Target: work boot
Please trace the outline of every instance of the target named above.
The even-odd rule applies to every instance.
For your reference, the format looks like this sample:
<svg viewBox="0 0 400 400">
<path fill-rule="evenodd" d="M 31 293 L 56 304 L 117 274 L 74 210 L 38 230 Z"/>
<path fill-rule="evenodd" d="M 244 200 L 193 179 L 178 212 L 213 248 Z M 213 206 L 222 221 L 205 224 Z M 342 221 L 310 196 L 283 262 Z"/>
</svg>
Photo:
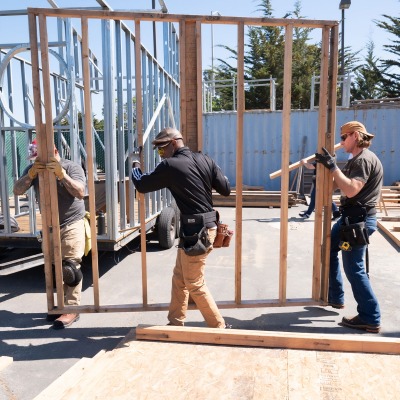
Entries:
<svg viewBox="0 0 400 400">
<path fill-rule="evenodd" d="M 46 321 L 51 322 L 53 322 L 60 317 L 61 317 L 62 314 L 47 314 L 46 317 Z"/>
<path fill-rule="evenodd" d="M 359 315 L 356 316 L 352 318 L 349 318 L 343 317 L 342 321 L 342 325 L 351 328 L 360 330 L 364 330 L 371 333 L 379 333 L 380 331 L 380 325 L 378 324 L 369 324 L 365 322 L 360 319 Z"/>
<path fill-rule="evenodd" d="M 68 327 L 75 322 L 79 320 L 80 316 L 79 314 L 63 314 L 58 318 L 54 321 L 53 326 L 54 329 L 62 329 Z"/>
</svg>

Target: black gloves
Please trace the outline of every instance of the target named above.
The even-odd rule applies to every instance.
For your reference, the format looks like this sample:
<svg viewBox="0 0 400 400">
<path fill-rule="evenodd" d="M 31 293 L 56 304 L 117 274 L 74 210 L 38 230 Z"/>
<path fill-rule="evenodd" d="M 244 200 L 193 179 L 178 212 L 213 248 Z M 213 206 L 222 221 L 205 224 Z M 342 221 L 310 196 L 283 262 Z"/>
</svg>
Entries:
<svg viewBox="0 0 400 400">
<path fill-rule="evenodd" d="M 322 148 L 324 154 L 315 153 L 316 161 L 317 162 L 322 164 L 332 172 L 336 170 L 338 168 L 336 164 L 335 158 L 323 147 Z"/>
</svg>

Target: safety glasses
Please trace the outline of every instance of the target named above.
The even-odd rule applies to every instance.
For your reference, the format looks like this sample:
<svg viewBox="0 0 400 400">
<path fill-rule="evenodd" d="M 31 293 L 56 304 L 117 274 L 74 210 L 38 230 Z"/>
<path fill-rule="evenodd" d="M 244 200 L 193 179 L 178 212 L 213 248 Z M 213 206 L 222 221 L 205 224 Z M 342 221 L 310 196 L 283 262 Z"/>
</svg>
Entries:
<svg viewBox="0 0 400 400">
<path fill-rule="evenodd" d="M 165 146 L 161 147 L 157 147 L 157 151 L 160 157 L 163 157 L 165 152 L 165 149 L 173 142 L 171 141 Z"/>
</svg>

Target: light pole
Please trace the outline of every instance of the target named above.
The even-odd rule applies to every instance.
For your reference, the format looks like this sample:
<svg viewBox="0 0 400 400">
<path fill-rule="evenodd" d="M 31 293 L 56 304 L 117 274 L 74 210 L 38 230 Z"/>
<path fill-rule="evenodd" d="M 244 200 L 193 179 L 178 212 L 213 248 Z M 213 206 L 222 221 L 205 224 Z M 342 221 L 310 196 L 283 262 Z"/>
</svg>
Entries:
<svg viewBox="0 0 400 400">
<path fill-rule="evenodd" d="M 214 69 L 214 39 L 213 28 L 213 24 L 211 24 L 211 67 L 211 71 L 212 91 L 212 95 L 214 96 L 215 89 L 214 76 L 215 78 Z M 211 11 L 211 16 L 220 16 L 221 14 L 217 11 Z"/>
<path fill-rule="evenodd" d="M 342 16 L 341 25 L 342 23 L 341 32 L 341 69 L 342 83 L 341 87 L 342 97 L 342 103 L 343 105 L 344 87 L 344 79 L 345 69 L 344 48 L 344 35 L 345 9 L 349 8 L 351 4 L 351 0 L 341 0 L 339 6 L 339 8 L 342 12 Z"/>
</svg>

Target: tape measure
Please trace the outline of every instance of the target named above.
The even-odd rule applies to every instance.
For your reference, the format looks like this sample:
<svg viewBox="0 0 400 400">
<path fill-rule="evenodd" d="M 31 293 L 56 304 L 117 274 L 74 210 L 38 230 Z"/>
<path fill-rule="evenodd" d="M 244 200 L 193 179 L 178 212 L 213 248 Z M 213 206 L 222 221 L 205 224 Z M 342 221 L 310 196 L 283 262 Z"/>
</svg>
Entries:
<svg viewBox="0 0 400 400">
<path fill-rule="evenodd" d="M 347 242 L 341 241 L 339 244 L 339 248 L 344 251 L 351 251 L 352 247 L 351 247 L 349 242 Z"/>
</svg>

